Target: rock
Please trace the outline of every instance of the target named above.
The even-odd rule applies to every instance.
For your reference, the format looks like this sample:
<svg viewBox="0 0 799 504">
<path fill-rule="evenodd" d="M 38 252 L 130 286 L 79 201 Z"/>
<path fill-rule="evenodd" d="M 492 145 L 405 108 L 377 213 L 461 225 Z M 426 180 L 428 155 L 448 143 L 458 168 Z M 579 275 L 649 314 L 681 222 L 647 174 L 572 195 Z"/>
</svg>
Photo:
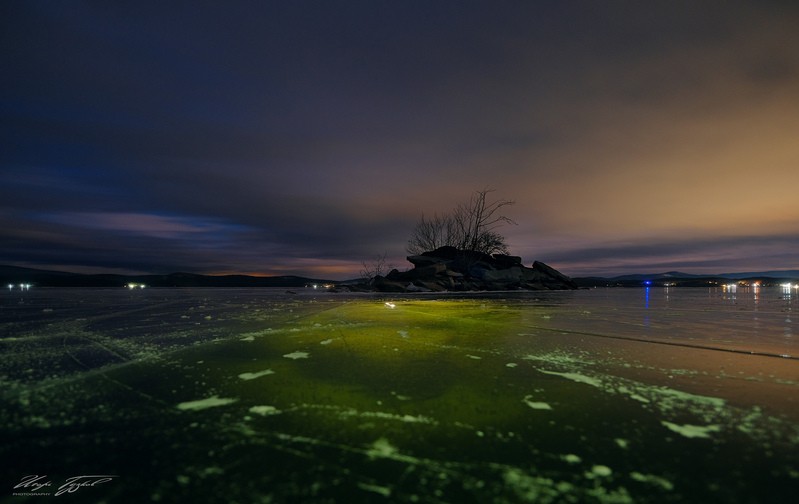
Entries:
<svg viewBox="0 0 799 504">
<path fill-rule="evenodd" d="M 431 289 L 423 285 L 418 285 L 413 283 L 409 283 L 405 288 L 406 293 L 407 292 L 429 292 L 433 289 Z"/>
<path fill-rule="evenodd" d="M 493 254 L 492 257 L 498 266 L 501 268 L 517 266 L 522 266 L 522 258 L 518 256 L 513 256 L 502 254 Z"/>
<path fill-rule="evenodd" d="M 532 266 L 532 270 L 539 272 L 546 279 L 552 279 L 554 283 L 560 283 L 571 286 L 570 288 L 574 289 L 578 288 L 577 284 L 570 278 L 551 267 L 539 261 L 535 261 Z"/>
<path fill-rule="evenodd" d="M 373 289 L 382 292 L 406 292 L 406 284 L 402 282 L 398 281 L 390 280 L 385 277 L 378 275 L 372 281 L 372 285 Z"/>
<path fill-rule="evenodd" d="M 447 285 L 448 281 L 444 280 L 438 282 L 431 282 L 417 281 L 417 284 L 429 291 L 436 292 L 440 292 L 450 290 L 455 285 L 453 284 Z M 451 278 L 449 281 L 451 282 Z"/>
<path fill-rule="evenodd" d="M 412 264 L 417 267 L 422 267 L 445 262 L 448 260 L 437 257 L 421 255 L 415 255 L 413 256 L 408 256 L 406 259 Z"/>
<path fill-rule="evenodd" d="M 422 253 L 421 256 L 427 257 L 431 257 L 446 260 L 454 260 L 460 258 L 463 254 L 463 252 L 456 248 L 451 246 L 444 246 L 432 251 L 427 251 Z"/>
<path fill-rule="evenodd" d="M 522 272 L 523 266 L 514 266 L 509 268 L 504 269 L 486 270 L 481 278 L 483 281 L 495 284 L 512 284 L 521 282 L 524 278 Z"/>
<path fill-rule="evenodd" d="M 418 266 L 412 270 L 408 272 L 409 276 L 412 278 L 429 278 L 434 277 L 438 275 L 447 271 L 447 266 L 443 263 L 436 263 L 426 266 Z"/>
<path fill-rule="evenodd" d="M 403 275 L 395 268 L 390 271 L 386 276 L 387 279 L 390 280 L 396 281 L 401 279 Z"/>
<path fill-rule="evenodd" d="M 537 290 L 576 289 L 577 285 L 567 276 L 545 264 L 537 261 L 529 268 L 524 266 L 520 257 L 501 254 L 489 255 L 478 252 L 459 250 L 453 247 L 442 247 L 436 250 L 406 258 L 415 268 L 402 272 L 394 269 L 384 277 L 378 275 L 368 284 L 360 284 L 359 288 L 384 292 L 460 291 L 481 290 L 511 290 L 516 289 Z"/>
</svg>

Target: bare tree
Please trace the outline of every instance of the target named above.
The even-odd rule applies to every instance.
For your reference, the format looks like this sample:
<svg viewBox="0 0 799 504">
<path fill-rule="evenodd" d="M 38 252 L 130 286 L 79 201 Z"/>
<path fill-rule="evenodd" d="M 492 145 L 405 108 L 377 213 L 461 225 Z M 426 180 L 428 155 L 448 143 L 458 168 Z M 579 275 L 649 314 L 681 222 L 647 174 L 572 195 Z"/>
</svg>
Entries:
<svg viewBox="0 0 799 504">
<path fill-rule="evenodd" d="M 393 268 L 392 265 L 387 265 L 386 258 L 387 253 L 385 252 L 381 255 L 377 255 L 371 264 L 367 264 L 367 261 L 362 261 L 362 268 L 360 272 L 361 277 L 368 282 L 370 282 L 377 276 L 384 276 Z"/>
<path fill-rule="evenodd" d="M 423 213 L 415 227 L 407 246 L 407 251 L 412 254 L 418 254 L 425 251 L 433 250 L 446 245 L 452 245 L 460 240 L 457 236 L 458 228 L 455 224 L 455 220 L 449 215 L 440 216 L 436 214 L 431 218 L 426 218 Z"/>
<path fill-rule="evenodd" d="M 452 246 L 464 251 L 475 251 L 488 254 L 497 253 L 508 253 L 508 248 L 504 237 L 494 230 L 505 224 L 516 224 L 513 220 L 501 213 L 502 208 L 514 204 L 512 200 L 489 200 L 488 196 L 494 190 L 484 189 L 473 193 L 468 203 L 459 203 L 451 213 L 440 216 L 436 214 L 433 218 L 428 219 L 422 216 L 414 229 L 408 242 L 407 251 L 412 254 L 418 254 L 447 245 Z"/>
</svg>

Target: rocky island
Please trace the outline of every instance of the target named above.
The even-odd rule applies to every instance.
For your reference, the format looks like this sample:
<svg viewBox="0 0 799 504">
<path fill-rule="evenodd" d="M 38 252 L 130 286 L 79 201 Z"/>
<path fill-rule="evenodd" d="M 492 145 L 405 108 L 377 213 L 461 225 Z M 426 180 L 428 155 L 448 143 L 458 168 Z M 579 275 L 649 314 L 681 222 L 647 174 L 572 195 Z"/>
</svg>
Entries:
<svg viewBox="0 0 799 504">
<path fill-rule="evenodd" d="M 361 283 L 348 286 L 350 290 L 390 292 L 490 291 L 511 290 L 569 290 L 578 288 L 577 284 L 567 276 L 541 262 L 535 261 L 530 267 L 523 266 L 521 257 L 502 254 L 487 254 L 475 251 L 460 250 L 451 246 L 444 246 L 432 251 L 406 257 L 414 268 L 403 272 L 393 269 L 386 276 L 378 275 Z"/>
</svg>

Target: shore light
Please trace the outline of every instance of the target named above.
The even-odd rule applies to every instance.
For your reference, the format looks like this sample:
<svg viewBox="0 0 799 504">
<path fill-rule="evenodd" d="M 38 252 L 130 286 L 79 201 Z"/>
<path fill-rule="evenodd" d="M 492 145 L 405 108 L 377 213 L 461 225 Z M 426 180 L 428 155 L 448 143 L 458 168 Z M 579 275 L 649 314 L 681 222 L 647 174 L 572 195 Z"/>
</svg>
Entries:
<svg viewBox="0 0 799 504">
<path fill-rule="evenodd" d="M 790 294 L 791 290 L 794 289 L 799 289 L 799 284 L 793 284 L 789 282 L 788 283 L 784 283 L 780 284 L 780 285 L 782 289 L 783 293 Z"/>
</svg>

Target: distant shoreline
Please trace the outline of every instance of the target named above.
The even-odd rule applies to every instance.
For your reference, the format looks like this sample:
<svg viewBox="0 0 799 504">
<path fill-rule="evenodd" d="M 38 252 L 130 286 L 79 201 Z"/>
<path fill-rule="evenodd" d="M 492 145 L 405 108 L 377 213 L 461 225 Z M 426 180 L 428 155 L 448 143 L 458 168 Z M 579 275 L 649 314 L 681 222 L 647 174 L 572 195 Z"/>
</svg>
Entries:
<svg viewBox="0 0 799 504">
<path fill-rule="evenodd" d="M 16 290 L 21 283 L 37 287 L 122 288 L 132 284 L 155 288 L 305 288 L 323 290 L 329 288 L 358 282 L 358 280 L 334 280 L 311 278 L 292 275 L 259 277 L 247 275 L 225 275 L 219 276 L 188 273 L 175 273 L 160 275 L 87 274 L 42 270 L 10 266 L 0 266 L 0 288 L 8 290 L 8 285 L 13 285 Z M 784 275 L 780 272 L 730 274 L 718 275 L 690 275 L 676 272 L 652 275 L 637 274 L 612 277 L 571 277 L 580 288 L 609 287 L 720 287 L 733 284 L 745 287 L 757 284 L 764 287 L 780 286 L 788 282 L 799 286 L 799 270 L 786 270 Z"/>
</svg>

